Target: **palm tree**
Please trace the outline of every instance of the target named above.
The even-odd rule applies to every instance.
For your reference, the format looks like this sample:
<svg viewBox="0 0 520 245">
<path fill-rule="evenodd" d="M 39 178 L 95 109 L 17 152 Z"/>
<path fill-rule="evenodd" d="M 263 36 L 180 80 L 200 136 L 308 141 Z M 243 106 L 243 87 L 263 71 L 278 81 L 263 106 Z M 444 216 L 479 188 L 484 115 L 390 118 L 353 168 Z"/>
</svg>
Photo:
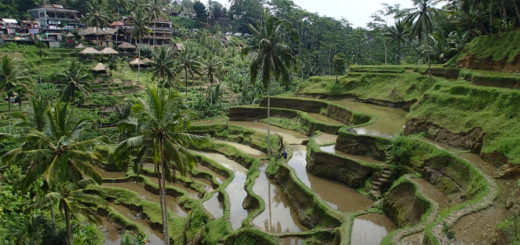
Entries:
<svg viewBox="0 0 520 245">
<path fill-rule="evenodd" d="M 270 93 L 271 83 L 273 78 L 285 84 L 290 82 L 289 68 L 294 60 L 291 49 L 284 41 L 288 37 L 295 39 L 294 33 L 287 23 L 267 13 L 264 21 L 260 30 L 252 26 L 249 27 L 253 32 L 256 38 L 255 42 L 242 50 L 242 55 L 247 55 L 251 52 L 255 53 L 253 60 L 250 66 L 250 75 L 251 83 L 256 83 L 257 78 L 261 73 L 261 81 L 267 92 L 268 105 L 267 118 L 270 119 Z M 268 138 L 267 142 L 268 146 L 268 152 L 270 155 L 270 124 L 268 119 Z"/>
<path fill-rule="evenodd" d="M 403 21 L 400 19 L 396 21 L 394 25 L 388 28 L 385 34 L 384 34 L 387 39 L 387 42 L 391 44 L 395 44 L 397 49 L 397 64 L 401 64 L 401 50 L 402 44 L 406 43 L 406 38 L 408 35 L 407 31 L 406 26 Z"/>
<path fill-rule="evenodd" d="M 27 133 L 21 146 L 4 154 L 2 161 L 10 163 L 22 162 L 29 165 L 26 175 L 23 181 L 23 186 L 27 187 L 41 176 L 43 177 L 47 186 L 52 189 L 57 185 L 66 181 L 75 182 L 87 177 L 92 178 L 100 184 L 101 178 L 94 168 L 93 164 L 100 161 L 100 155 L 93 150 L 95 145 L 102 143 L 106 141 L 106 137 L 99 137 L 86 140 L 82 140 L 82 133 L 88 123 L 84 120 L 76 120 L 73 113 L 67 104 L 58 103 L 45 111 L 45 125 L 42 132 L 34 129 Z"/>
<path fill-rule="evenodd" d="M 13 59 L 7 56 L 3 56 L 0 62 L 0 88 L 9 94 L 18 91 L 20 95 L 17 98 L 21 109 L 21 92 L 26 91 L 30 91 L 30 79 L 25 70 L 21 69 L 18 65 L 16 65 Z M 7 99 L 8 105 L 8 110 L 11 111 L 11 101 L 9 95 Z"/>
<path fill-rule="evenodd" d="M 203 61 L 204 70 L 208 77 L 208 79 L 210 83 L 210 88 L 209 90 L 211 94 L 210 99 L 210 103 L 213 104 L 213 98 L 216 96 L 213 96 L 213 90 L 212 86 L 215 80 L 215 76 L 218 76 L 222 68 L 222 61 L 219 57 L 211 55 L 211 56 Z M 219 87 L 214 91 L 216 92 L 220 90 Z"/>
<path fill-rule="evenodd" d="M 85 192 L 85 188 L 90 184 L 95 184 L 95 182 L 90 179 L 84 179 L 75 184 L 70 182 L 60 183 L 55 186 L 54 190 L 46 194 L 41 201 L 37 202 L 34 206 L 51 208 L 51 209 L 57 205 L 60 211 L 64 216 L 66 223 L 66 244 L 73 245 L 73 236 L 71 219 L 78 217 L 75 215 L 79 214 L 91 221 L 99 222 L 96 212 L 97 208 L 90 205 L 86 205 L 85 203 L 100 205 L 106 205 L 106 201 L 102 198 L 96 195 L 88 194 Z"/>
<path fill-rule="evenodd" d="M 131 16 L 133 23 L 132 35 L 137 41 L 138 57 L 139 61 L 138 66 L 138 82 L 140 82 L 141 59 L 141 49 L 139 46 L 141 40 L 146 34 L 150 32 L 150 28 L 147 25 L 149 21 L 148 16 L 143 9 L 138 7 L 136 11 L 132 12 Z"/>
<path fill-rule="evenodd" d="M 77 61 L 72 61 L 69 66 L 68 69 L 58 76 L 66 82 L 66 86 L 63 90 L 62 97 L 62 101 L 66 102 L 70 102 L 74 100 L 78 93 L 88 94 L 88 83 L 91 79 L 90 75 L 86 72 L 84 67 Z"/>
<path fill-rule="evenodd" d="M 167 84 L 172 88 L 172 82 L 176 75 L 174 53 L 170 48 L 162 47 L 155 51 L 152 61 L 150 64 L 152 75 L 152 77 L 154 80 L 158 78 L 162 80 L 162 87 Z"/>
<path fill-rule="evenodd" d="M 200 75 L 201 64 L 198 60 L 198 58 L 197 54 L 187 47 L 186 49 L 182 50 L 179 51 L 177 55 L 177 65 L 178 69 L 184 70 L 186 91 L 185 92 L 187 97 L 188 91 L 188 74 L 192 77 L 196 74 Z"/>
<path fill-rule="evenodd" d="M 45 114 L 48 109 L 49 105 L 48 101 L 40 97 L 32 97 L 30 100 L 31 106 L 30 110 L 26 113 L 23 112 L 10 114 L 12 117 L 20 120 L 20 122 L 16 125 L 24 128 L 35 129 L 38 131 L 43 131 L 45 124 Z"/>
<path fill-rule="evenodd" d="M 96 1 L 97 2 L 91 1 L 93 2 L 88 2 L 87 5 L 88 11 L 84 19 L 85 24 L 96 26 L 96 45 L 99 46 L 99 31 L 100 27 L 105 25 L 109 22 L 110 18 L 106 12 L 105 12 L 103 4 Z"/>
<path fill-rule="evenodd" d="M 404 22 L 412 27 L 412 34 L 417 37 L 420 41 L 424 39 L 426 43 L 425 44 L 426 47 L 430 46 L 429 41 L 429 37 L 433 30 L 433 22 L 434 16 L 438 13 L 439 9 L 435 8 L 434 5 L 441 1 L 439 0 L 414 0 L 415 8 L 405 9 L 406 16 Z M 430 50 L 428 47 L 427 57 L 429 76 L 431 80 L 432 76 L 431 71 L 431 63 Z"/>
<path fill-rule="evenodd" d="M 132 109 L 132 113 L 133 119 L 122 122 L 123 126 L 135 127 L 135 132 L 137 132 L 137 136 L 131 137 L 121 142 L 116 149 L 115 155 L 123 157 L 133 152 L 138 154 L 137 158 L 142 159 L 142 156 L 152 156 L 152 160 L 156 167 L 160 175 L 159 182 L 164 241 L 166 245 L 170 244 L 168 227 L 165 180 L 177 170 L 181 175 L 186 175 L 194 166 L 195 163 L 193 155 L 185 147 L 194 143 L 203 143 L 200 137 L 186 133 L 189 123 L 183 107 L 183 103 L 179 94 L 154 87 L 148 87 L 146 90 L 146 96 L 140 99 L 138 104 L 134 105 Z"/>
<path fill-rule="evenodd" d="M 156 40 L 156 31 L 157 33 L 156 27 L 157 29 L 156 22 L 158 20 L 164 19 L 166 18 L 166 14 L 164 10 L 166 4 L 165 4 L 163 0 L 149 0 L 147 4 L 147 11 L 149 15 L 151 20 L 154 21 L 153 39 L 153 43 L 152 43 L 154 46 L 157 45 Z"/>
</svg>

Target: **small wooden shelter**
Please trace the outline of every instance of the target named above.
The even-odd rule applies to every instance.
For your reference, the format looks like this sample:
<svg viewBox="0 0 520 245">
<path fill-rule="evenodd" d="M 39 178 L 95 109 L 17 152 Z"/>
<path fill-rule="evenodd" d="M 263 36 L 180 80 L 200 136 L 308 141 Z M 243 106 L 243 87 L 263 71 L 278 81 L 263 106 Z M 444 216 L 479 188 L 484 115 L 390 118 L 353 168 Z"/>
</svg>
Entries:
<svg viewBox="0 0 520 245">
<path fill-rule="evenodd" d="M 94 66 L 91 70 L 95 73 L 98 74 L 105 74 L 107 71 L 107 67 L 102 63 L 98 63 L 98 64 Z"/>
<path fill-rule="evenodd" d="M 100 51 L 100 54 L 107 55 L 114 55 L 119 53 L 119 52 L 109 47 L 107 47 Z"/>
<path fill-rule="evenodd" d="M 97 49 L 90 47 L 88 47 L 86 48 L 80 52 L 80 54 L 85 55 L 99 55 L 100 53 L 100 51 L 96 50 Z"/>
</svg>

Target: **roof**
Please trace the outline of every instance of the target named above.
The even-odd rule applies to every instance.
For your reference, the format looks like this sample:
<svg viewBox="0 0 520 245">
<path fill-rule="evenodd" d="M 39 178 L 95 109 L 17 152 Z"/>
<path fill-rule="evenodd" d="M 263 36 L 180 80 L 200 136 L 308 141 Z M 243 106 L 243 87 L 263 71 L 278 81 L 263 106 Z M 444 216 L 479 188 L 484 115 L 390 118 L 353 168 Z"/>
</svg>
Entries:
<svg viewBox="0 0 520 245">
<path fill-rule="evenodd" d="M 67 37 L 72 37 L 76 36 L 72 33 L 70 32 L 65 35 Z"/>
<path fill-rule="evenodd" d="M 80 43 L 80 44 L 77 45 L 73 48 L 78 49 L 83 49 L 86 47 L 84 45 Z"/>
<path fill-rule="evenodd" d="M 180 43 L 177 43 L 173 44 L 174 48 L 178 50 L 183 50 L 185 49 L 184 44 Z"/>
<path fill-rule="evenodd" d="M 101 63 L 98 63 L 98 64 L 94 66 L 91 70 L 94 71 L 106 71 L 106 69 L 107 69 L 105 65 Z"/>
<path fill-rule="evenodd" d="M 15 19 L 5 18 L 1 18 L 0 20 L 1 20 L 6 23 L 13 24 L 18 24 L 18 21 Z"/>
<path fill-rule="evenodd" d="M 152 62 L 153 61 L 147 58 L 143 59 L 140 60 L 139 58 L 135 58 L 135 59 L 129 62 L 129 65 L 144 65 Z"/>
<path fill-rule="evenodd" d="M 124 42 L 118 46 L 118 48 L 123 49 L 134 49 L 138 48 L 136 46 L 132 44 L 127 42 Z"/>
<path fill-rule="evenodd" d="M 119 53 L 115 50 L 109 47 L 105 48 L 98 53 L 105 54 L 117 54 Z"/>
<path fill-rule="evenodd" d="M 97 50 L 91 47 L 88 47 L 86 48 L 79 53 L 81 54 L 99 54 L 101 53 Z"/>
<path fill-rule="evenodd" d="M 119 21 L 115 21 L 111 23 L 110 26 L 122 26 L 125 24 L 123 22 Z"/>
<path fill-rule="evenodd" d="M 82 36 L 95 35 L 112 35 L 117 32 L 117 29 L 109 28 L 102 28 L 92 27 L 88 27 L 78 31 L 78 34 Z"/>
<path fill-rule="evenodd" d="M 29 11 L 41 9 L 52 10 L 62 12 L 69 12 L 78 13 L 80 12 L 76 10 L 66 9 L 61 5 L 53 4 L 47 4 L 45 5 L 44 5 L 39 8 L 30 9 Z"/>
</svg>

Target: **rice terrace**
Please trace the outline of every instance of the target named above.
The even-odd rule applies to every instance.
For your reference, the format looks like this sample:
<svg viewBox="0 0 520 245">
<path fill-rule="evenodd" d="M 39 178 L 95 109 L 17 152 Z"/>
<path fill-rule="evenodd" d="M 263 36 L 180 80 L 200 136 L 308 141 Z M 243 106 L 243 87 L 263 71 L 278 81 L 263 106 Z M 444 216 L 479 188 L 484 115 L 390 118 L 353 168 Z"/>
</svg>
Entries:
<svg viewBox="0 0 520 245">
<path fill-rule="evenodd" d="M 0 0 L 0 229 L 0 244 L 91 245 L 285 245 L 472 244 L 493 245 L 520 244 L 520 0 L 381 0 L 359 1 L 330 0 L 318 1 L 294 0 L 114 0 Z"/>
</svg>

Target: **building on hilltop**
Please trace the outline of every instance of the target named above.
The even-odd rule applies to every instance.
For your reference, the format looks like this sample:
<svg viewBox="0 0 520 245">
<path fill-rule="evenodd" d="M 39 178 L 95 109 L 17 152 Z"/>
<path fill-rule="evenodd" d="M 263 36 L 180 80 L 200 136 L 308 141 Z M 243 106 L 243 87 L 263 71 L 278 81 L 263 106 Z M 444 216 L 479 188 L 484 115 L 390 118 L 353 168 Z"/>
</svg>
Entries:
<svg viewBox="0 0 520 245">
<path fill-rule="evenodd" d="M 162 19 L 157 19 L 152 21 L 147 25 L 150 30 L 150 32 L 139 40 L 139 46 L 166 46 L 170 45 L 173 32 L 172 24 L 170 21 Z M 125 24 L 119 28 L 124 32 L 125 40 L 118 39 L 118 43 L 122 43 L 123 41 L 132 42 L 137 45 L 137 40 L 132 36 L 132 32 L 134 27 L 132 18 L 126 18 L 122 22 Z"/>
<path fill-rule="evenodd" d="M 79 11 L 67 9 L 63 8 L 63 6 L 54 4 L 55 5 L 43 5 L 42 7 L 28 10 L 34 20 L 38 22 L 40 27 L 42 31 L 46 31 L 51 30 L 55 32 L 68 31 L 77 29 L 80 25 L 79 16 Z"/>
</svg>

